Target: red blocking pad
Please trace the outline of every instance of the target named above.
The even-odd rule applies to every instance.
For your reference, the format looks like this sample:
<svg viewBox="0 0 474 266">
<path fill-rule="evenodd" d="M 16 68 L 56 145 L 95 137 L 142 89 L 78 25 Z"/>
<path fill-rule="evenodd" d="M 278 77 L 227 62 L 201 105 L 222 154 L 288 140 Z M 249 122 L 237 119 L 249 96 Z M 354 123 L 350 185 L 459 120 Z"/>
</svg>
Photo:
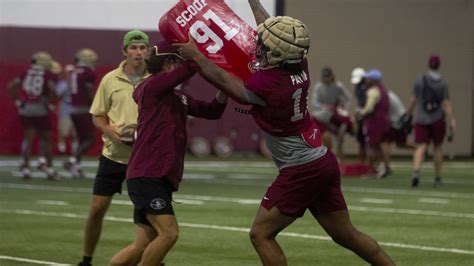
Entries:
<svg viewBox="0 0 474 266">
<path fill-rule="evenodd" d="M 161 17 L 158 27 L 161 34 L 167 41 L 172 43 L 188 41 L 188 32 L 193 37 L 200 51 L 212 62 L 241 78 L 245 79 L 251 74 L 249 64 L 252 60 L 255 45 L 254 41 L 255 31 L 229 8 L 223 0 L 180 0 L 177 4 Z"/>
<path fill-rule="evenodd" d="M 347 177 L 358 177 L 363 176 L 369 174 L 371 169 L 369 165 L 365 164 L 359 163 L 346 164 L 340 163 L 340 167 L 341 175 Z"/>
</svg>

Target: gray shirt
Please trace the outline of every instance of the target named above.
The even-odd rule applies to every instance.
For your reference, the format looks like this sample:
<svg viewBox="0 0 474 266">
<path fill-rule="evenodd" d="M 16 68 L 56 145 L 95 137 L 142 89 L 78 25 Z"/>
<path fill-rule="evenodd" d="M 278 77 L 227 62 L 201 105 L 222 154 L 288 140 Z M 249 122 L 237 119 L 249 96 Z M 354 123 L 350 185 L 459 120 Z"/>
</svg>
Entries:
<svg viewBox="0 0 474 266">
<path fill-rule="evenodd" d="M 276 165 L 280 170 L 286 167 L 304 164 L 315 160 L 325 155 L 327 151 L 327 147 L 323 146 L 316 148 L 308 146 L 301 136 L 297 135 L 298 136 L 279 137 L 273 136 L 264 132 L 263 132 L 267 147 L 268 147 L 272 154 L 272 157 Z"/>
<path fill-rule="evenodd" d="M 338 81 L 328 85 L 320 82 L 317 83 L 313 89 L 314 91 L 311 96 L 310 102 L 311 106 L 312 114 L 315 117 L 321 122 L 325 123 L 329 123 L 330 118 L 333 114 L 334 110 L 326 108 L 327 105 L 331 105 L 335 107 L 341 107 L 346 110 L 349 106 L 351 96 L 347 90 L 341 82 Z"/>
<path fill-rule="evenodd" d="M 400 118 L 406 113 L 406 109 L 400 99 L 394 92 L 390 91 L 388 92 L 389 100 L 389 115 L 391 126 L 392 128 L 399 129 L 401 128 Z"/>
<path fill-rule="evenodd" d="M 429 113 L 424 109 L 423 104 L 424 100 L 422 98 L 423 80 L 423 76 L 424 76 L 428 86 L 433 89 L 441 103 L 444 100 L 449 99 L 448 84 L 441 76 L 438 72 L 430 71 L 428 73 L 420 77 L 415 82 L 413 90 L 413 94 L 416 98 L 416 103 L 414 115 L 414 123 L 426 125 L 431 124 L 443 118 L 444 114 L 443 113 L 442 108 L 438 108 L 436 111 Z"/>
</svg>

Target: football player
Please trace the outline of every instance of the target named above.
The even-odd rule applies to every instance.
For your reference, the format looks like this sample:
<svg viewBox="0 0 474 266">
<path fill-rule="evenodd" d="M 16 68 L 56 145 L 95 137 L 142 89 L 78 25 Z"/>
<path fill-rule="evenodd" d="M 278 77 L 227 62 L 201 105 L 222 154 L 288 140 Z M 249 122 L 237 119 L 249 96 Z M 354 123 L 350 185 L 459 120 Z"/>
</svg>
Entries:
<svg viewBox="0 0 474 266">
<path fill-rule="evenodd" d="M 140 261 L 142 265 L 159 265 L 169 250 L 173 247 L 178 237 L 178 225 L 172 205 L 172 193 L 178 190 L 183 174 L 183 168 L 187 137 L 186 128 L 187 115 L 209 119 L 219 119 L 226 108 L 227 98 L 223 93 L 219 92 L 211 103 L 195 100 L 184 92 L 176 87 L 195 73 L 188 62 L 184 62 L 175 52 L 168 43 L 163 41 L 156 46 L 150 49 L 150 55 L 146 62 L 148 71 L 151 75 L 134 90 L 133 97 L 138 105 L 137 137 L 127 170 L 127 184 L 129 196 L 134 205 L 134 217 L 136 237 L 134 242 L 116 254 L 111 260 L 109 265 L 137 265 Z"/>
<path fill-rule="evenodd" d="M 316 83 L 310 95 L 311 114 L 318 122 L 323 134 L 328 134 L 332 133 L 336 138 L 337 142 L 336 154 L 339 160 L 343 162 L 343 144 L 345 133 L 353 134 L 353 122 L 348 114 L 348 109 L 351 97 L 349 93 L 342 83 L 342 82 L 336 80 L 335 75 L 332 69 L 328 67 L 324 67 L 321 72 L 321 82 Z M 329 129 L 329 132 L 325 132 L 325 129 Z"/>
<path fill-rule="evenodd" d="M 414 145 L 407 142 L 407 138 L 411 130 L 411 118 L 406 113 L 406 109 L 404 105 L 398 96 L 393 90 L 388 90 L 389 104 L 389 109 L 390 129 L 387 136 L 386 141 L 382 143 L 382 147 L 384 159 L 383 158 L 384 163 L 383 168 L 379 167 L 378 172 L 379 172 L 378 176 L 382 177 L 386 177 L 392 174 L 392 170 L 390 166 L 391 156 L 391 144 L 395 142 L 396 147 L 406 149 L 412 150 L 416 147 Z"/>
<path fill-rule="evenodd" d="M 40 139 L 40 155 L 38 169 L 46 173 L 49 180 L 57 180 L 57 172 L 52 168 L 51 127 L 50 115 L 54 107 L 53 103 L 55 96 L 55 84 L 58 77 L 51 72 L 53 60 L 50 54 L 42 51 L 38 51 L 32 55 L 31 67 L 9 83 L 7 87 L 18 109 L 19 118 L 24 131 L 24 137 L 21 147 L 21 151 L 23 160 L 20 167 L 24 179 L 31 179 L 30 161 L 32 144 L 35 134 L 38 134 Z"/>
<path fill-rule="evenodd" d="M 376 175 L 378 177 L 385 177 L 389 170 L 385 167 L 378 171 L 376 169 L 376 164 L 380 159 L 384 158 L 384 154 L 382 148 L 383 143 L 387 142 L 387 138 L 390 130 L 389 109 L 389 98 L 388 93 L 382 82 L 382 74 L 378 69 L 373 69 L 366 72 L 363 76 L 365 78 L 368 90 L 366 91 L 367 99 L 363 108 L 357 111 L 356 118 L 364 120 L 364 129 L 366 133 L 366 140 L 369 150 L 369 155 L 368 160 L 370 168 L 370 174 Z"/>
<path fill-rule="evenodd" d="M 75 130 L 78 142 L 78 145 L 72 155 L 65 163 L 65 168 L 70 171 L 73 177 L 78 178 L 83 178 L 84 176 L 79 164 L 82 156 L 94 143 L 94 126 L 92 122 L 92 117 L 89 111 L 94 95 L 94 85 L 96 78 L 95 68 L 98 57 L 94 50 L 87 48 L 78 50 L 75 56 L 76 66 L 73 70 L 69 72 L 67 77 L 72 107 L 71 113 L 71 117 Z"/>
<path fill-rule="evenodd" d="M 256 40 L 257 47 L 255 53 L 259 69 L 246 80 L 231 75 L 208 60 L 197 48 L 191 37 L 188 43 L 175 45 L 182 56 L 188 60 L 192 60 L 198 65 L 203 76 L 217 85 L 225 94 L 239 102 L 251 105 L 251 114 L 258 125 L 263 131 L 267 145 L 272 153 L 274 161 L 279 170 L 279 174 L 267 190 L 262 200 L 250 232 L 251 241 L 264 265 L 287 265 L 286 258 L 275 237 L 308 209 L 323 228 L 337 243 L 353 251 L 372 265 L 395 265 L 374 239 L 359 231 L 352 225 L 341 189 L 339 166 L 336 157 L 326 147 L 321 145 L 320 131 L 310 118 L 307 108 L 307 98 L 310 81 L 306 55 L 310 45 L 309 31 L 301 21 L 290 17 L 269 17 L 258 0 L 248 0 L 258 24 Z"/>
</svg>

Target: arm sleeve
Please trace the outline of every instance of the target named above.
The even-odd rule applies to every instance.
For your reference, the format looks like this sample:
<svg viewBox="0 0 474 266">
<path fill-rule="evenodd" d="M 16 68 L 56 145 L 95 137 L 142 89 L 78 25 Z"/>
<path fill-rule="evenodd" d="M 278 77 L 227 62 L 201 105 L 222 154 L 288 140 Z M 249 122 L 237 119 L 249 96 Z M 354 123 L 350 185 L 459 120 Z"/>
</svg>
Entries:
<svg viewBox="0 0 474 266">
<path fill-rule="evenodd" d="M 265 87 L 260 81 L 259 83 L 259 77 L 258 73 L 254 75 L 253 75 L 243 83 L 246 89 L 246 91 L 244 92 L 249 103 L 257 105 L 266 106 L 266 95 L 268 95 L 267 89 Z"/>
<path fill-rule="evenodd" d="M 219 119 L 222 115 L 225 110 L 227 103 L 227 101 L 223 103 L 219 103 L 215 97 L 211 103 L 198 100 L 188 96 L 188 114 L 195 117 L 203 118 L 212 120 Z"/>
<path fill-rule="evenodd" d="M 373 112 L 374 109 L 376 105 L 379 101 L 381 97 L 380 93 L 376 88 L 372 87 L 367 92 L 367 100 L 365 105 L 361 111 L 361 115 L 365 116 Z"/>
<path fill-rule="evenodd" d="M 181 64 L 171 71 L 159 74 L 153 75 L 148 86 L 147 85 L 148 92 L 150 96 L 156 96 L 165 93 L 174 89 L 178 85 L 188 79 L 193 75 L 194 75 L 195 71 L 190 65 L 190 64 L 186 62 Z"/>
</svg>

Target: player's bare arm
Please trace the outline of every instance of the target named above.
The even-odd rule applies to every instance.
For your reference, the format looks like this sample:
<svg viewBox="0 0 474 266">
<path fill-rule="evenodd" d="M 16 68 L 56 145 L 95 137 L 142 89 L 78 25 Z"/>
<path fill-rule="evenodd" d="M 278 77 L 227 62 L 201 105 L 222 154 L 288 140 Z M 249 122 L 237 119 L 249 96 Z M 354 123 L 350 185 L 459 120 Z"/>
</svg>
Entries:
<svg viewBox="0 0 474 266">
<path fill-rule="evenodd" d="M 452 106 L 449 100 L 447 99 L 446 99 L 442 101 L 442 106 L 443 110 L 447 117 L 448 124 L 451 129 L 451 130 L 455 131 L 456 127 L 456 123 L 454 117 Z"/>
<path fill-rule="evenodd" d="M 57 99 L 57 94 L 56 96 L 55 90 L 56 82 L 49 80 L 47 85 L 49 92 L 49 103 L 54 104 L 54 103 Z"/>
<path fill-rule="evenodd" d="M 118 132 L 118 128 L 123 125 L 116 126 L 114 125 L 110 125 L 107 117 L 103 116 L 98 116 L 94 115 L 92 119 L 94 124 L 100 131 L 109 136 L 112 140 L 117 142 L 121 142 L 120 135 Z"/>
<path fill-rule="evenodd" d="M 21 81 L 20 79 L 16 78 L 14 80 L 10 81 L 7 85 L 7 89 L 9 93 L 13 100 L 17 100 L 17 90 L 20 85 Z"/>
<path fill-rule="evenodd" d="M 91 105 L 94 97 L 94 83 L 90 82 L 86 82 L 88 83 L 85 83 L 85 88 L 87 95 L 89 105 L 90 103 Z"/>
<path fill-rule="evenodd" d="M 259 0 L 249 0 L 249 3 L 255 19 L 257 24 L 258 25 L 262 23 L 268 18 L 270 17 L 270 16 L 264 8 Z"/>
<path fill-rule="evenodd" d="M 413 114 L 416 103 L 416 99 L 417 100 L 415 96 L 411 96 L 411 97 L 408 104 L 407 109 L 407 115 L 411 116 Z"/>
<path fill-rule="evenodd" d="M 19 101 L 17 92 L 19 87 L 21 83 L 21 81 L 19 78 L 15 78 L 15 79 L 8 83 L 6 87 L 13 101 L 14 101 L 17 108 L 20 108 L 22 104 L 20 100 Z"/>
<path fill-rule="evenodd" d="M 238 102 L 243 103 L 249 104 L 250 102 L 247 94 L 246 89 L 241 79 L 228 73 L 224 70 L 211 62 L 198 50 L 191 36 L 189 36 L 189 41 L 186 43 L 177 43 L 172 46 L 178 47 L 178 51 L 181 56 L 186 59 L 194 61 L 200 68 L 202 75 L 214 83 L 218 88 L 220 90 L 230 97 Z"/>
</svg>

